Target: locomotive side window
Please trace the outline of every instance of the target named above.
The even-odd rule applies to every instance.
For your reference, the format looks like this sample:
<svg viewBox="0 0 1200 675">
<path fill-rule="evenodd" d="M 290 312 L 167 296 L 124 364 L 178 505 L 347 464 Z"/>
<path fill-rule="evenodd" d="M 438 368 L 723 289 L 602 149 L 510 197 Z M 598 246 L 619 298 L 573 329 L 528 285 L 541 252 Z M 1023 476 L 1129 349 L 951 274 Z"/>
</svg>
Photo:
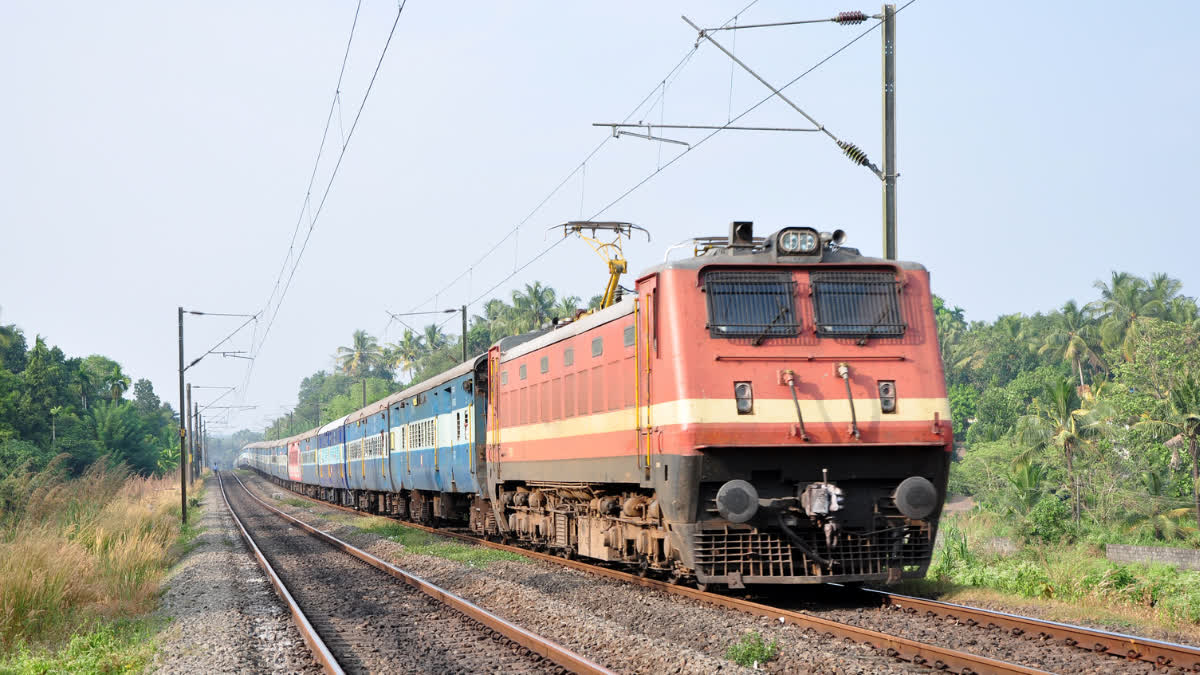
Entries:
<svg viewBox="0 0 1200 675">
<path fill-rule="evenodd" d="M 706 274 L 704 284 L 708 308 L 708 327 L 712 338 L 751 338 L 758 342 L 769 337 L 790 337 L 798 335 L 800 327 L 795 305 L 794 283 L 789 273 L 737 272 L 716 271 Z"/>
<path fill-rule="evenodd" d="M 860 271 L 856 272 L 814 272 L 811 276 L 813 292 L 816 328 L 818 335 L 867 338 L 875 336 L 902 336 L 907 328 L 901 313 L 899 299 L 900 285 L 892 272 Z"/>
</svg>

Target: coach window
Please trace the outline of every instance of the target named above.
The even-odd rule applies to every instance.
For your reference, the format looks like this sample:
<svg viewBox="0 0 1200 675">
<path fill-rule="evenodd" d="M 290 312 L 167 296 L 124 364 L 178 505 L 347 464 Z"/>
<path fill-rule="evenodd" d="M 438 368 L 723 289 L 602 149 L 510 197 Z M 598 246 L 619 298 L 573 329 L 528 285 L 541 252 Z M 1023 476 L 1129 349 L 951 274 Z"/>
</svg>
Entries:
<svg viewBox="0 0 1200 675">
<path fill-rule="evenodd" d="M 563 365 L 566 367 L 572 366 L 574 361 L 574 353 L 573 348 L 566 348 L 563 354 Z"/>
<path fill-rule="evenodd" d="M 600 357 L 603 353 L 603 337 L 597 337 L 592 340 L 591 347 L 591 352 L 593 357 Z"/>
<path fill-rule="evenodd" d="M 527 378 L 527 365 L 523 364 L 519 366 L 519 379 L 524 380 Z"/>
<path fill-rule="evenodd" d="M 543 356 L 540 360 L 540 372 L 544 374 L 549 371 L 549 360 L 548 356 Z"/>
</svg>

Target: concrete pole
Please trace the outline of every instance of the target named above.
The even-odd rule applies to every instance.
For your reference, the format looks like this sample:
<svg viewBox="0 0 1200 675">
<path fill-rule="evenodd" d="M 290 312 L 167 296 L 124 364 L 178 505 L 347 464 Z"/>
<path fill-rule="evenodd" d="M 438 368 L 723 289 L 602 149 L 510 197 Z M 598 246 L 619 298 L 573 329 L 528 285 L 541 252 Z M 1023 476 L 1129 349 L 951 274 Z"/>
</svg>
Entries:
<svg viewBox="0 0 1200 675">
<path fill-rule="evenodd" d="M 896 91 L 895 46 L 895 5 L 886 3 L 883 7 L 882 38 L 883 78 L 883 135 L 884 155 L 882 164 L 883 184 L 883 250 L 885 259 L 893 260 L 897 259 L 896 164 L 895 137 L 895 95 Z"/>
</svg>

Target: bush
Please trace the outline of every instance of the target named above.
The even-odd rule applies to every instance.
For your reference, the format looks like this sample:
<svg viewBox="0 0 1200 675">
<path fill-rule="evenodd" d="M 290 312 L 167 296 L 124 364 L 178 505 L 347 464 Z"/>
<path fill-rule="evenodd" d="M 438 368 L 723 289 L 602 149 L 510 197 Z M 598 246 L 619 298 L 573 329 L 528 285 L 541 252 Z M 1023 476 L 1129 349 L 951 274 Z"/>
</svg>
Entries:
<svg viewBox="0 0 1200 675">
<path fill-rule="evenodd" d="M 1075 532 L 1070 505 L 1057 496 L 1048 495 L 1041 498 L 1035 505 L 1027 517 L 1027 535 L 1046 542 L 1068 542 L 1073 540 Z"/>
<path fill-rule="evenodd" d="M 775 658 L 779 649 L 778 642 L 765 643 L 761 635 L 756 630 L 743 635 L 741 640 L 728 648 L 725 655 L 727 659 L 745 667 L 752 667 L 756 664 L 763 664 Z"/>
</svg>

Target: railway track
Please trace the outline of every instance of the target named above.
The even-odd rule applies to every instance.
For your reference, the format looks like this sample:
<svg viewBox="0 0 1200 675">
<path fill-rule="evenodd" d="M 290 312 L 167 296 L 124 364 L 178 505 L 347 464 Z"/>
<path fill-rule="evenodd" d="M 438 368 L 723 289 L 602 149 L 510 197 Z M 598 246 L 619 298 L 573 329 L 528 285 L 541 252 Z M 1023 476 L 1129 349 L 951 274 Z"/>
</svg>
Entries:
<svg viewBox="0 0 1200 675">
<path fill-rule="evenodd" d="M 227 490 L 224 478 L 218 474 L 222 496 L 241 534 L 293 616 L 314 657 L 328 672 L 449 672 L 608 673 L 612 672 L 558 645 L 494 615 L 476 605 L 275 509 L 251 493 L 234 475 L 238 488 Z M 310 535 L 297 537 L 294 527 Z"/>
<path fill-rule="evenodd" d="M 961 673 L 1037 673 L 1049 671 L 905 638 L 809 614 L 793 609 L 732 596 L 703 591 L 607 567 L 487 540 L 464 532 L 431 527 L 401 520 L 407 526 L 433 534 L 505 551 L 715 605 L 796 625 L 832 639 L 847 640 L 870 645 L 896 658 L 943 671 Z M 855 590 L 847 589 L 847 593 L 858 593 L 875 603 L 913 615 L 944 620 L 955 630 L 977 630 L 986 633 L 1003 633 L 1015 639 L 1025 639 L 1045 645 L 1056 645 L 1103 658 L 1100 663 L 1140 662 L 1168 672 L 1200 672 L 1200 648 L 989 610 L 867 589 Z M 318 500 L 293 491 L 288 491 L 307 501 L 364 516 L 356 509 Z"/>
</svg>

